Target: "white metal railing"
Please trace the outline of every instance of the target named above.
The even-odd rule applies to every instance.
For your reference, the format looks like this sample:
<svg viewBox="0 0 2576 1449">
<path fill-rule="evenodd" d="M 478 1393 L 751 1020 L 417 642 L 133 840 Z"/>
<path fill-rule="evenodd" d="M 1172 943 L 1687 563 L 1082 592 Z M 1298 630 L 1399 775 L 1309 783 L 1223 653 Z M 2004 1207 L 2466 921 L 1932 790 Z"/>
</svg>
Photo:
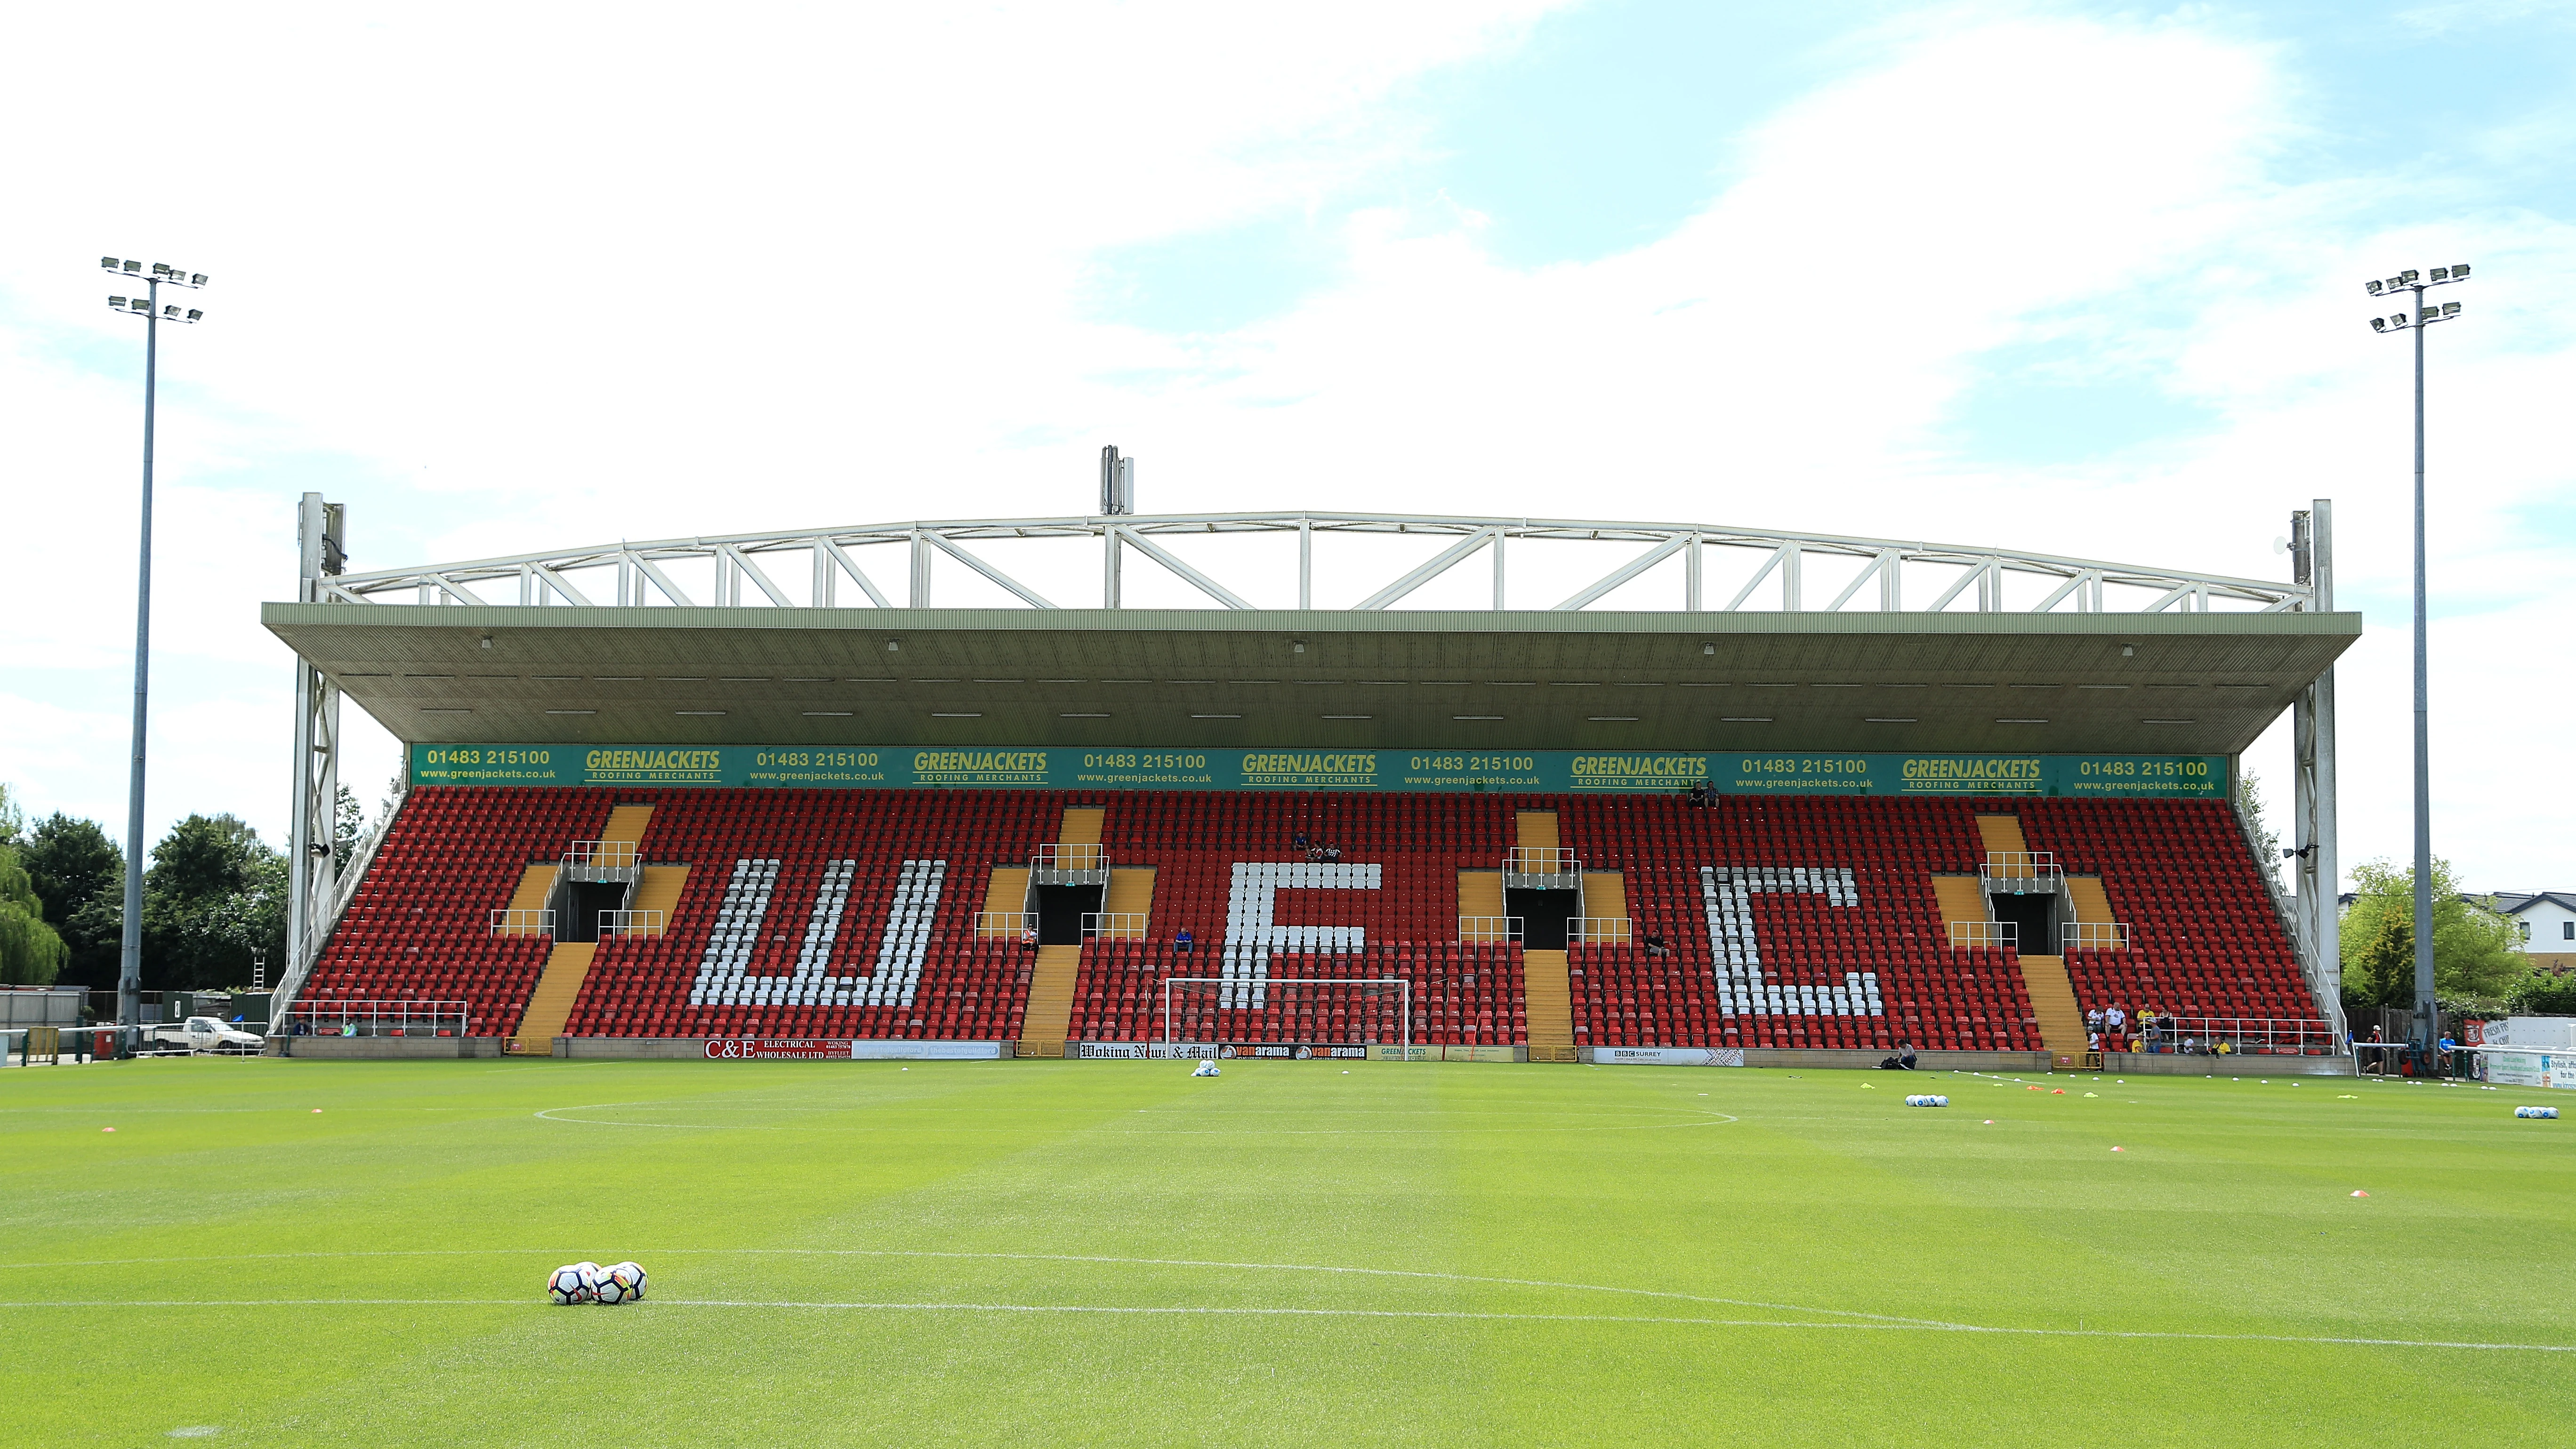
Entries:
<svg viewBox="0 0 2576 1449">
<path fill-rule="evenodd" d="M 1567 925 L 1569 945 L 1629 944 L 1634 939 L 1633 920 L 1626 917 L 1578 917 L 1569 919 Z"/>
<path fill-rule="evenodd" d="M 1084 936 L 1114 939 L 1144 939 L 1149 921 L 1148 913 L 1102 912 L 1082 914 L 1081 928 Z"/>
<path fill-rule="evenodd" d="M 1571 849 L 1535 847 L 1514 847 L 1507 851 L 1502 867 L 1503 873 L 1509 876 L 1541 876 L 1562 879 L 1561 883 L 1568 886 L 1579 884 L 1581 869 L 1580 863 Z"/>
<path fill-rule="evenodd" d="M 1094 844 L 1049 843 L 1037 846 L 1029 862 L 1033 880 L 1043 875 L 1086 874 L 1107 871 L 1109 858 L 1105 846 Z"/>
<path fill-rule="evenodd" d="M 2064 875 L 2053 852 L 1990 852 L 1979 867 L 1980 883 L 1985 892 L 2013 894 L 2054 893 L 2063 889 Z"/>
<path fill-rule="evenodd" d="M 556 925 L 556 913 L 550 909 L 524 910 L 496 909 L 490 911 L 490 935 L 497 937 L 508 936 L 531 936 L 552 934 Z"/>
<path fill-rule="evenodd" d="M 2018 949 L 2018 928 L 2015 922 L 1958 920 L 1946 922 L 1948 944 L 1955 948 L 1987 948 Z"/>
<path fill-rule="evenodd" d="M 1058 605 L 1013 571 L 1013 556 L 1036 563 L 1070 540 L 1090 540 L 1110 560 L 1131 549 L 1225 609 L 1292 607 L 1285 578 L 1264 603 L 1235 592 L 1255 591 L 1208 540 L 1217 535 L 1288 534 L 1301 539 L 1292 604 L 1306 606 L 1318 571 L 1332 579 L 1369 569 L 1356 610 L 1385 610 L 1477 555 L 1548 542 L 1590 582 L 1551 604 L 1558 612 L 1587 609 L 1651 570 L 1679 572 L 1687 611 L 1949 611 L 1956 600 L 1985 613 L 2213 612 L 2218 606 L 2271 613 L 2314 607 L 2312 586 L 1964 545 L 1754 529 L 1722 524 L 1311 511 L 903 521 L 845 527 L 625 542 L 317 578 L 318 603 L 836 607 L 863 596 L 875 607 L 935 607 L 932 559 L 941 554 L 1036 609 Z M 1448 542 L 1441 552 L 1401 573 L 1338 540 L 1396 535 Z M 1498 582 L 1492 607 L 1508 606 Z M 1110 585 L 1104 605 L 1124 603 Z"/>
<path fill-rule="evenodd" d="M 1464 942 L 1497 942 L 1522 940 L 1524 931 L 1524 918 L 1516 916 L 1487 917 L 1483 916 L 1462 916 L 1459 920 L 1459 941 Z"/>
<path fill-rule="evenodd" d="M 598 935 L 603 938 L 662 935 L 664 930 L 664 912 L 657 909 L 641 910 L 606 910 L 598 913 Z"/>
<path fill-rule="evenodd" d="M 559 859 L 559 870 L 564 878 L 587 882 L 632 881 L 640 878 L 640 862 L 636 844 L 624 841 L 587 840 L 572 842 Z"/>
<path fill-rule="evenodd" d="M 283 1023 L 272 1023 L 271 1035 L 356 1036 L 464 1036 L 468 1027 L 469 1003 L 462 1000 L 303 1000 L 291 1006 Z"/>
<path fill-rule="evenodd" d="M 2133 1022 L 2129 1039 L 2133 1050 L 2191 1055 L 2231 1055 L 2333 1055 L 2339 1051 L 2339 1033 L 2332 1025 L 2318 1020 L 2158 1015 L 2142 1032 Z"/>
<path fill-rule="evenodd" d="M 975 912 L 973 930 L 976 937 L 990 939 L 1011 939 L 1020 938 L 1037 930 L 1038 917 L 1034 912 Z"/>
<path fill-rule="evenodd" d="M 2083 950 L 2128 950 L 2130 945 L 2130 928 L 2126 923 L 2110 922 L 2079 923 L 2060 925 L 2060 946 L 2062 951 Z"/>
</svg>

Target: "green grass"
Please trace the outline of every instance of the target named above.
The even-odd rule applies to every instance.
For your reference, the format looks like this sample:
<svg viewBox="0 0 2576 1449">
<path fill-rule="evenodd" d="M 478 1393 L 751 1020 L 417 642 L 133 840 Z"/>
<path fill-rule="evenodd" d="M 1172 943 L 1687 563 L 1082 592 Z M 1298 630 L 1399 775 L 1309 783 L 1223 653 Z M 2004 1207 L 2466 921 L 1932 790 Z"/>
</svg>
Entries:
<svg viewBox="0 0 2576 1449">
<path fill-rule="evenodd" d="M 198 1060 L 0 1072 L 0 1444 L 145 1444 L 192 1426 L 243 1444 L 1370 1443 L 2261 1444 L 2385 1442 L 2438 1427 L 2465 1442 L 2576 1443 L 2576 1352 L 2435 1344 L 2575 1345 L 2575 1123 L 2514 1121 L 2510 1107 L 2545 1093 L 2307 1081 L 2039 1078 L 2067 1095 L 1944 1075 L 1437 1065 L 1238 1064 L 1208 1081 L 1173 1063 L 346 1063 Z M 560 1262 L 632 1257 L 652 1272 L 652 1297 L 628 1308 L 551 1308 L 541 1283 Z M 1906 1088 L 1949 1091 L 1948 1111 L 1905 1109 Z"/>
</svg>

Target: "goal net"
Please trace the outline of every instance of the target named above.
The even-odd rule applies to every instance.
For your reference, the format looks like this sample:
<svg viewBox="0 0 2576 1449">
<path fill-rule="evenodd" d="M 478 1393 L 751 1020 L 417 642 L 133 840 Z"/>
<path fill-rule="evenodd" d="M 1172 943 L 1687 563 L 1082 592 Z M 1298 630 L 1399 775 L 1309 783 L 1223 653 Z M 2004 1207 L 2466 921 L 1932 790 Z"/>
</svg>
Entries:
<svg viewBox="0 0 2576 1449">
<path fill-rule="evenodd" d="M 1412 1039 L 1411 984 L 1402 978 L 1170 977 L 1162 983 L 1155 1054 L 1179 1057 L 1368 1057 L 1374 1047 L 1408 1045 Z"/>
</svg>

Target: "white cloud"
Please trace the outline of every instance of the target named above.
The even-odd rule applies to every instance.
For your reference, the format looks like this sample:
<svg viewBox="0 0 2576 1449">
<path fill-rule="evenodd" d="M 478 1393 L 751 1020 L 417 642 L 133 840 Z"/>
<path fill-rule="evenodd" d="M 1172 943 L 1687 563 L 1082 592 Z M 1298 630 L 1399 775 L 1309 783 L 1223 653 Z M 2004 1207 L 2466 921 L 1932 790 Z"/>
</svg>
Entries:
<svg viewBox="0 0 2576 1449">
<path fill-rule="evenodd" d="M 2483 611 L 2446 625 L 2445 655 L 2482 679 L 2570 617 L 2555 542 L 2528 521 L 2571 502 L 2569 467 L 2543 430 L 2576 365 L 2556 319 L 2576 297 L 2565 226 L 2534 213 L 2443 204 L 2458 193 L 2406 175 L 2288 175 L 2282 157 L 2308 125 L 2286 54 L 2209 26 L 1942 13 L 1852 46 L 1850 70 L 1742 137 L 1723 192 L 1666 238 L 1596 262 L 1515 268 L 1483 246 L 1481 219 L 1442 200 L 1341 209 L 1356 182 L 1414 164 L 1424 131 L 1407 79 L 1515 45 L 1540 8 L 1351 7 L 1267 17 L 1196 7 L 748 18 L 690 31 L 497 11 L 378 23 L 327 10 L 228 29 L 178 13 L 172 43 L 203 58 L 140 123 L 108 111 L 82 140 L 15 159 L 36 224 L 0 234 L 0 404 L 12 471 L 48 480 L 31 516 L 65 538 L 97 532 L 112 577 L 131 530 L 131 387 L 107 375 L 131 350 L 69 258 L 136 244 L 217 274 L 208 325 L 173 340 L 171 517 L 216 565 L 164 587 L 191 600 L 171 646 L 240 662 L 282 658 L 249 621 L 287 575 L 285 495 L 315 485 L 352 501 L 361 566 L 594 541 L 905 517 L 1067 512 L 1085 506 L 1090 450 L 1111 439 L 1142 455 L 1148 509 L 1308 507 L 1684 519 L 1976 542 L 2262 576 L 2291 507 L 2337 498 L 2345 598 L 2402 627 L 2406 435 L 2402 346 L 2368 334 L 2359 277 L 2407 265 L 2476 261 L 2468 320 L 2436 332 L 2437 575 L 2447 603 Z M 1086 269 L 1102 250 L 1300 208 L 1343 248 L 1341 280 L 1276 317 L 1230 333 L 1174 338 L 1085 315 Z M 2206 409 L 2212 429 L 2065 469 L 1993 464 L 1951 433 L 1996 349 L 2038 347 Z M 2442 776 L 2443 847 L 2478 881 L 2576 880 L 2576 856 L 2458 765 Z M 2386 652 L 2375 634 L 2349 665 L 2345 858 L 2404 850 L 2363 779 L 2388 777 L 2378 714 Z M 15 20 L 22 48 L 66 57 L 0 108 L 23 134 L 89 108 L 69 16 Z M 2536 744 L 2565 691 L 2517 676 L 2516 709 L 2446 711 L 2439 740 L 2461 762 Z M 32 636 L 49 661 L 109 670 L 119 631 L 66 618 Z M 190 120 L 157 192 L 98 165 Z M 7 585 L 20 600 L 72 597 L 92 564 L 66 553 Z M 1515 601 L 1554 603 L 1573 568 L 1526 549 L 1512 563 Z M 2412 188 L 2443 221 L 2397 231 L 2376 210 Z M 1038 581 L 1075 602 L 1096 579 L 1069 556 Z M 1419 600 L 1473 602 L 1487 585 L 1472 564 Z M 1130 598 L 1186 597 L 1136 564 Z M 1677 602 L 1673 580 L 1652 578 L 1622 598 Z M 283 738 L 282 697 L 250 733 Z M 2260 765 L 2286 815 L 2286 764 Z"/>
</svg>

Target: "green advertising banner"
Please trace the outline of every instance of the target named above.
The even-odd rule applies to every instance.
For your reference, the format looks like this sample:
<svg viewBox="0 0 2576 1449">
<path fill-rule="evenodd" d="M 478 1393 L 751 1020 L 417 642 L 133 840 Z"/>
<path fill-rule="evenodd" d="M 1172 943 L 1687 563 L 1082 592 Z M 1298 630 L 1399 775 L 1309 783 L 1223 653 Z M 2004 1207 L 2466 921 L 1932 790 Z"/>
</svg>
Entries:
<svg viewBox="0 0 2576 1449">
<path fill-rule="evenodd" d="M 1669 793 L 1704 782 L 1719 794 L 1948 795 L 2126 798 L 2225 798 L 2228 762 L 2222 756 L 1608 753 L 1568 751 L 1502 753 L 1426 750 L 1310 750 L 874 747 L 414 745 L 410 753 L 410 780 L 418 785 L 875 789 L 960 788 L 1232 790 L 1377 790 L 1394 792 Z"/>
</svg>

